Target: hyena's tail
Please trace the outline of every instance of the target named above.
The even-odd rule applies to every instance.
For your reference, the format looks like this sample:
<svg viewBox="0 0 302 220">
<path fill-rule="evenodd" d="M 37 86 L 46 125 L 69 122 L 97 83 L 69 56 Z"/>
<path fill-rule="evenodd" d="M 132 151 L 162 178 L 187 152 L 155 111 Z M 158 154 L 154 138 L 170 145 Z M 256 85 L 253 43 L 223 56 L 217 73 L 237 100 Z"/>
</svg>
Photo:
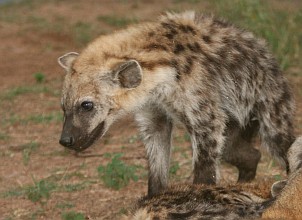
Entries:
<svg viewBox="0 0 302 220">
<path fill-rule="evenodd" d="M 288 85 L 285 81 L 281 84 L 279 89 L 280 93 L 267 92 L 267 98 L 263 99 L 256 104 L 257 113 L 256 114 L 259 121 L 260 127 L 259 131 L 261 140 L 263 144 L 268 150 L 281 164 L 287 168 L 287 171 L 289 171 L 289 166 L 287 158 L 287 154 L 288 150 L 295 140 L 296 139 L 293 130 L 293 124 L 294 102 Z"/>
</svg>

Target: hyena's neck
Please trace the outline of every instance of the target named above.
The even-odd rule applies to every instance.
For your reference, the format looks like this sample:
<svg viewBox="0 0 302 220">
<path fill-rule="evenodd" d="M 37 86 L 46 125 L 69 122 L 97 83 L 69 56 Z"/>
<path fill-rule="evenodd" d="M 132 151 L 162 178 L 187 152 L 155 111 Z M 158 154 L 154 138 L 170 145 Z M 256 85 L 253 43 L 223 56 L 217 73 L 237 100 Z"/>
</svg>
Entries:
<svg viewBox="0 0 302 220">
<path fill-rule="evenodd" d="M 118 101 L 119 103 L 123 103 L 123 109 L 125 109 L 125 112 L 131 112 L 139 110 L 147 104 L 151 103 L 159 105 L 164 104 L 166 99 L 175 93 L 176 85 L 173 79 L 176 71 L 169 67 L 163 68 L 159 68 L 152 72 L 148 71 L 149 72 L 144 72 L 143 79 L 142 83 L 137 88 L 128 91 L 118 96 L 119 100 Z"/>
</svg>

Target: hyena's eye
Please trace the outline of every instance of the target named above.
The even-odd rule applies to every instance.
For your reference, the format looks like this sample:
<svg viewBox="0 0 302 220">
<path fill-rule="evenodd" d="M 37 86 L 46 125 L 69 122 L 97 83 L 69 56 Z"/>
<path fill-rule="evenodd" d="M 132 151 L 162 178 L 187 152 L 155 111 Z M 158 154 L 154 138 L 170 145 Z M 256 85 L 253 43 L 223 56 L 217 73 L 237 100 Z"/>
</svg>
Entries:
<svg viewBox="0 0 302 220">
<path fill-rule="evenodd" d="M 93 106 L 93 102 L 89 101 L 83 101 L 81 104 L 82 109 L 86 111 L 88 111 L 92 110 Z"/>
</svg>

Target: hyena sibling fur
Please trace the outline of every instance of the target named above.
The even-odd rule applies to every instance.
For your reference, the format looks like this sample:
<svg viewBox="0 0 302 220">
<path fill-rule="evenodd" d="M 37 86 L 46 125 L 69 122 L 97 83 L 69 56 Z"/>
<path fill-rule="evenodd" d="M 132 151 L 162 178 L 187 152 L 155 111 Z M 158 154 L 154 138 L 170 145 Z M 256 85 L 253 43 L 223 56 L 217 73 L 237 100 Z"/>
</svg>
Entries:
<svg viewBox="0 0 302 220">
<path fill-rule="evenodd" d="M 62 106 L 65 117 L 60 144 L 76 150 L 83 150 L 104 134 L 112 123 L 123 115 L 130 112 L 134 113 L 147 151 L 149 170 L 148 192 L 151 196 L 167 186 L 171 143 L 172 124 L 179 123 L 184 125 L 191 137 L 193 153 L 194 183 L 214 184 L 219 176 L 218 162 L 223 150 L 227 161 L 239 168 L 239 180 L 249 180 L 254 178 L 260 156 L 259 152 L 250 146 L 252 134 L 259 134 L 263 144 L 283 165 L 288 167 L 286 156 L 288 148 L 294 140 L 292 123 L 293 117 L 293 100 L 289 86 L 263 40 L 258 39 L 251 33 L 236 27 L 222 20 L 192 12 L 187 12 L 180 14 L 168 14 L 157 21 L 134 26 L 127 29 L 97 38 L 84 49 L 81 54 L 69 53 L 59 58 L 60 65 L 67 71 L 63 88 Z"/>
<path fill-rule="evenodd" d="M 272 204 L 273 199 L 265 195 L 269 190 L 269 186 L 266 187 L 266 192 L 262 189 L 256 189 L 259 191 L 256 193 L 251 190 L 247 190 L 240 184 L 226 187 L 221 186 L 201 185 L 178 185 L 171 187 L 152 197 L 147 196 L 140 199 L 124 219 L 143 220 L 168 219 L 181 219 L 194 220 L 201 219 L 224 220 L 247 219 L 259 219 L 266 208 L 267 209 Z"/>
<path fill-rule="evenodd" d="M 190 220 L 197 219 L 219 219 L 224 220 L 247 219 L 301 219 L 302 213 L 302 205 L 301 201 L 302 191 L 302 137 L 299 137 L 290 147 L 288 155 L 288 159 L 291 170 L 288 180 L 279 181 L 273 184 L 271 188 L 271 193 L 268 191 L 271 185 L 270 181 L 265 180 L 255 183 L 239 183 L 235 185 L 214 186 L 208 185 L 179 185 L 173 186 L 154 196 L 146 196 L 138 200 L 127 216 L 123 219 L 143 220 L 168 219 L 186 219 Z"/>
</svg>

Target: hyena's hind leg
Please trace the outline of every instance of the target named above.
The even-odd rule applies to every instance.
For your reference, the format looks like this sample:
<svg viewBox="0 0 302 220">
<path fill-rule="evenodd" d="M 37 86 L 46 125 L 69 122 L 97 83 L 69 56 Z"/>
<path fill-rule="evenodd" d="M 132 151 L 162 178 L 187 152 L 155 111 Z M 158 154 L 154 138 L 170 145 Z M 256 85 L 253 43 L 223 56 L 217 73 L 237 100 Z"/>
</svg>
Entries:
<svg viewBox="0 0 302 220">
<path fill-rule="evenodd" d="M 254 137 L 257 133 L 259 129 L 258 121 L 254 120 L 249 123 L 244 129 L 241 129 L 238 123 L 232 120 L 227 123 L 226 133 L 225 131 L 226 141 L 225 146 L 222 157 L 225 161 L 237 167 L 239 171 L 239 175 L 238 182 L 247 182 L 253 180 L 255 177 L 258 163 L 261 157 L 261 153 L 256 149 L 253 146 L 252 142 Z"/>
<path fill-rule="evenodd" d="M 292 144 L 295 140 L 293 128 L 293 106 L 294 104 L 287 84 L 283 81 L 283 88 L 279 88 L 280 93 L 274 94 L 270 94 L 270 97 L 258 102 L 256 105 L 256 117 L 258 118 L 260 127 L 259 132 L 262 144 L 267 147 L 269 152 L 286 168 L 287 172 L 289 172 L 289 166 L 288 162 L 287 155 L 288 150 Z"/>
<path fill-rule="evenodd" d="M 152 106 L 148 106 L 136 114 L 136 120 L 138 124 L 142 138 L 146 148 L 147 153 L 149 170 L 148 189 L 148 196 L 154 195 L 158 193 L 163 189 L 167 187 L 168 183 L 169 168 L 170 156 L 171 143 L 172 125 L 172 120 L 166 115 L 164 111 L 156 107 Z"/>
</svg>

